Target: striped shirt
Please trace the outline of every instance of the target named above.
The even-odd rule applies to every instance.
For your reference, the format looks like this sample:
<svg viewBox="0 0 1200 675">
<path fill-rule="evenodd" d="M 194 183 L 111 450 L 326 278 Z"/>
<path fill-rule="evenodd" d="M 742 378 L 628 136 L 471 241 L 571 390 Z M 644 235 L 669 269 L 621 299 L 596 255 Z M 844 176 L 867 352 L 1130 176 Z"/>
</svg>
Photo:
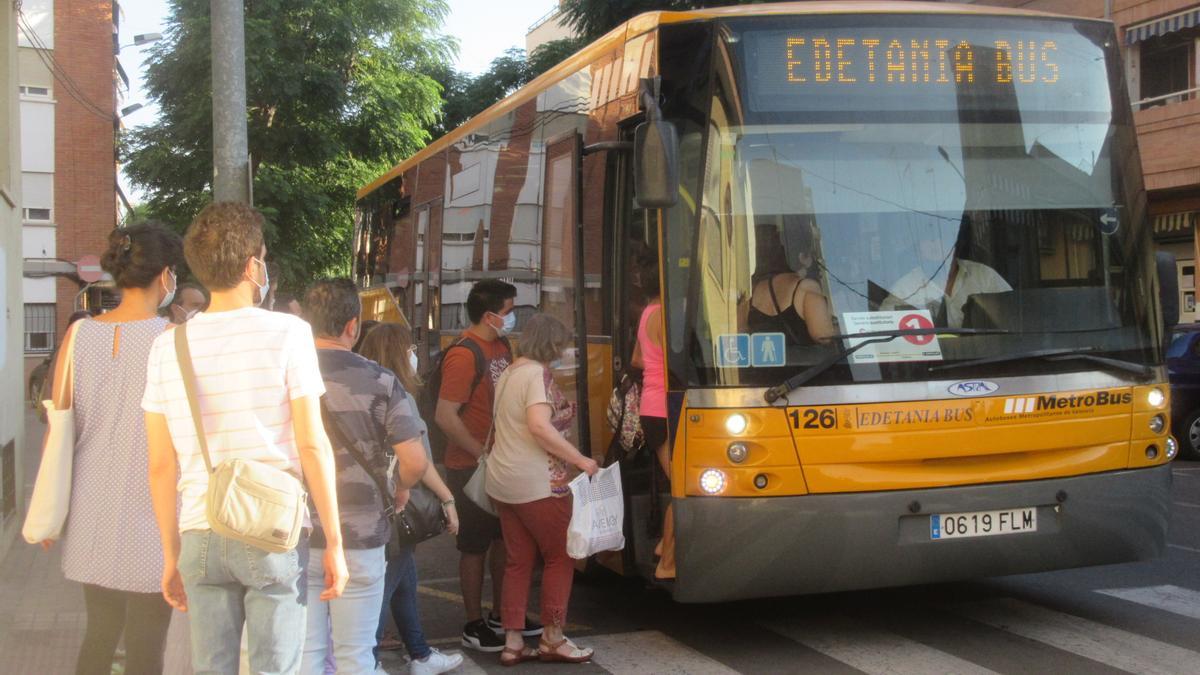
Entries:
<svg viewBox="0 0 1200 675">
<path fill-rule="evenodd" d="M 214 466 L 230 458 L 254 459 L 303 477 L 293 429 L 290 401 L 304 397 L 322 395 L 325 391 L 310 326 L 298 317 L 251 307 L 226 312 L 197 314 L 187 324 L 187 339 L 197 378 L 197 393 L 210 455 Z M 208 478 L 176 356 L 174 331 L 167 331 L 155 340 L 150 352 L 142 410 L 165 415 L 179 463 L 180 531 L 209 529 L 204 509 Z"/>
</svg>

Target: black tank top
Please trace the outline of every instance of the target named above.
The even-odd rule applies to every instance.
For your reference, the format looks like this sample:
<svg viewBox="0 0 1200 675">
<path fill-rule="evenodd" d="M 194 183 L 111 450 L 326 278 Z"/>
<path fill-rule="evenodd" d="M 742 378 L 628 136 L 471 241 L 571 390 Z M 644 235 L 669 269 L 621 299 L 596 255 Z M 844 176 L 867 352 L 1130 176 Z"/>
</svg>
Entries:
<svg viewBox="0 0 1200 675">
<path fill-rule="evenodd" d="M 752 302 L 747 316 L 748 330 L 752 333 L 784 332 L 793 344 L 808 346 L 817 344 L 810 335 L 805 321 L 795 309 L 795 297 L 800 290 L 801 282 L 797 282 L 788 304 L 785 308 L 781 306 L 776 295 L 772 277 L 764 280 L 767 285 L 771 300 L 776 312 L 774 316 L 768 315 L 757 309 Z"/>
</svg>

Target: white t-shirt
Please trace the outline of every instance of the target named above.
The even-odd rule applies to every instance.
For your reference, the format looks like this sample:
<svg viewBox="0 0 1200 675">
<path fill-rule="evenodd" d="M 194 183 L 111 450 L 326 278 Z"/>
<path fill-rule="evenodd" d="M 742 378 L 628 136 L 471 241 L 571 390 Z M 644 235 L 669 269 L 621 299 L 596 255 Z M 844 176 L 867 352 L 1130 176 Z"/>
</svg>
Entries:
<svg viewBox="0 0 1200 675">
<path fill-rule="evenodd" d="M 308 396 L 321 396 L 325 390 L 310 326 L 296 316 L 251 307 L 226 312 L 197 314 L 187 324 L 187 340 L 198 382 L 196 388 L 211 460 L 214 466 L 234 457 L 257 460 L 303 477 L 293 429 L 290 401 Z M 176 355 L 174 330 L 168 330 L 155 340 L 150 352 L 142 409 L 166 416 L 179 464 L 180 531 L 209 529 L 204 509 L 208 474 L 197 438 Z"/>
<path fill-rule="evenodd" d="M 985 264 L 961 258 L 956 261 L 958 270 L 952 293 L 948 297 L 944 295 L 945 280 L 929 280 L 920 268 L 912 270 L 898 281 L 891 290 L 891 294 L 881 305 L 881 309 L 892 310 L 899 306 L 935 309 L 936 305 L 942 301 L 946 302 L 946 319 L 949 327 L 962 327 L 965 305 L 970 295 L 1011 291 L 1011 287 L 1000 274 Z"/>
</svg>

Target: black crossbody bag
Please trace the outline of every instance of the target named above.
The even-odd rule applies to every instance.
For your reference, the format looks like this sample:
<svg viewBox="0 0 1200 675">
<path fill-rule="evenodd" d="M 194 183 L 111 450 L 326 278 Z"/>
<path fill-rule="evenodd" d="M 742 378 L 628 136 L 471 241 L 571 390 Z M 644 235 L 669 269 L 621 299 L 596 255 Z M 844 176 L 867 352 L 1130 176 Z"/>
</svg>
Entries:
<svg viewBox="0 0 1200 675">
<path fill-rule="evenodd" d="M 337 417 L 330 413 L 322 400 L 321 409 L 327 431 L 336 438 L 337 444 L 346 450 L 371 478 L 379 490 L 391 533 L 386 546 L 385 556 L 390 559 L 398 556 L 402 548 L 415 545 L 440 534 L 447 529 L 448 523 L 440 501 L 436 495 L 420 483 L 410 489 L 410 497 L 406 507 L 397 513 L 394 508 L 394 497 L 388 488 L 386 475 L 381 476 L 371 468 L 366 459 L 349 440 Z"/>
</svg>

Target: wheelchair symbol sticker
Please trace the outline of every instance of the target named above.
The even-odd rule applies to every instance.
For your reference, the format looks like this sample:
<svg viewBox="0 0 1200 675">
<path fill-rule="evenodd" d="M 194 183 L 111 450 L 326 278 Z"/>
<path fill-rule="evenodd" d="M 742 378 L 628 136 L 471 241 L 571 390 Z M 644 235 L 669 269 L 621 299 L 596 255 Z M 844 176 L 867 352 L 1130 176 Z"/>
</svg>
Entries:
<svg viewBox="0 0 1200 675">
<path fill-rule="evenodd" d="M 716 354 L 716 360 L 718 367 L 749 367 L 751 363 L 750 335 L 746 334 L 727 334 L 718 336 Z"/>
</svg>

